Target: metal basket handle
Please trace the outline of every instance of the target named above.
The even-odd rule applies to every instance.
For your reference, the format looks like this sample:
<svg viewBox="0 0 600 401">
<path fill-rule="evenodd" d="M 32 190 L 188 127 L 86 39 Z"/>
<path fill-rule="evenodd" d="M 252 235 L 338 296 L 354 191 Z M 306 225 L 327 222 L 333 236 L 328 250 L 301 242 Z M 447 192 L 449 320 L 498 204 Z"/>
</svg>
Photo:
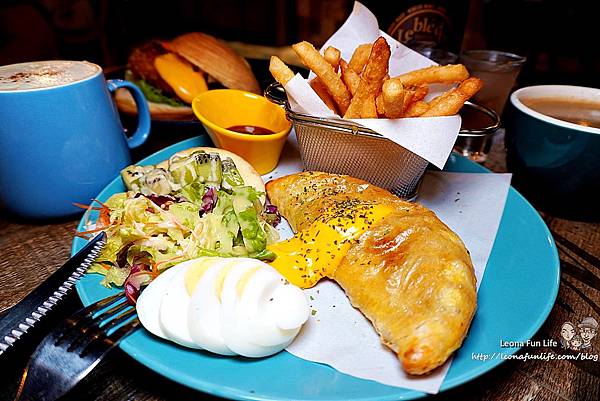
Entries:
<svg viewBox="0 0 600 401">
<path fill-rule="evenodd" d="M 277 82 L 273 82 L 264 90 L 263 94 L 268 100 L 281 106 L 285 106 L 287 102 L 287 98 L 284 87 Z"/>
<path fill-rule="evenodd" d="M 486 127 L 481 128 L 477 129 L 462 129 L 458 132 L 460 137 L 482 137 L 490 135 L 494 133 L 500 126 L 500 118 L 498 114 L 492 109 L 486 106 L 480 105 L 470 101 L 466 101 L 463 107 L 468 107 L 485 114 L 492 120 L 492 124 Z"/>
</svg>

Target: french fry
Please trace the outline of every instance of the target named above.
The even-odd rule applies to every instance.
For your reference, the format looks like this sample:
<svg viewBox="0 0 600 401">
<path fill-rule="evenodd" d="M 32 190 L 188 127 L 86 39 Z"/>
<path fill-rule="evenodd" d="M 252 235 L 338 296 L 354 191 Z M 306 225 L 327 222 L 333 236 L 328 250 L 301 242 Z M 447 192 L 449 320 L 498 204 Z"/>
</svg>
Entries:
<svg viewBox="0 0 600 401">
<path fill-rule="evenodd" d="M 377 96 L 376 99 L 375 104 L 376 102 L 376 107 L 378 116 L 382 118 L 385 117 L 385 108 L 384 104 L 383 93 L 380 92 Z"/>
<path fill-rule="evenodd" d="M 338 113 L 336 107 L 335 103 L 331 95 L 327 90 L 321 80 L 317 77 L 310 81 L 310 85 L 317 94 L 326 105 L 330 109 L 335 113 Z"/>
<path fill-rule="evenodd" d="M 413 117 L 419 117 L 421 116 L 430 109 L 430 105 L 427 103 L 423 101 L 417 101 L 411 103 L 406 110 L 403 116 L 404 117 L 408 118 Z"/>
<path fill-rule="evenodd" d="M 341 59 L 340 64 L 341 76 L 342 80 L 349 90 L 353 97 L 356 93 L 357 89 L 360 82 L 360 77 L 356 71 L 352 69 L 349 65 L 345 60 Z"/>
<path fill-rule="evenodd" d="M 376 100 L 375 96 L 371 96 L 366 98 L 362 104 L 361 109 L 360 118 L 378 118 L 378 114 L 376 104 Z"/>
<path fill-rule="evenodd" d="M 406 113 L 408 109 L 413 103 L 417 102 L 422 101 L 427 94 L 429 89 L 428 84 L 421 84 L 420 86 L 414 87 L 409 90 L 405 90 L 403 109 L 403 114 L 407 114 Z"/>
<path fill-rule="evenodd" d="M 383 37 L 379 37 L 374 43 L 363 73 L 356 93 L 351 102 L 349 107 L 344 115 L 344 118 L 377 118 L 377 112 L 375 99 L 381 88 L 384 79 L 388 72 L 389 58 L 391 53 L 388 43 Z"/>
<path fill-rule="evenodd" d="M 364 44 L 358 46 L 355 50 L 350 60 L 349 65 L 356 73 L 361 74 L 372 50 L 372 44 L 368 43 Z"/>
<path fill-rule="evenodd" d="M 424 99 L 428 93 L 429 88 L 429 84 L 422 84 L 414 88 L 414 92 L 413 101 L 419 101 Z"/>
<path fill-rule="evenodd" d="M 303 64 L 315 73 L 316 77 L 309 84 L 329 109 L 345 118 L 386 118 L 446 116 L 456 114 L 465 102 L 481 88 L 482 84 L 478 78 L 469 78 L 469 71 L 462 65 L 433 66 L 413 71 L 391 78 L 388 73 L 389 69 L 390 47 L 382 36 L 372 44 L 362 44 L 356 48 L 349 62 L 342 59 L 340 50 L 329 45 L 320 55 L 313 45 L 305 41 L 291 46 Z M 275 55 L 270 62 L 269 69 L 277 81 L 284 85 L 294 77 L 294 73 Z M 429 92 L 429 85 L 436 83 L 449 84 L 458 82 L 459 86 L 440 95 L 428 103 L 424 100 Z"/>
<path fill-rule="evenodd" d="M 330 93 L 329 93 L 319 77 L 315 77 L 310 83 L 310 84 L 313 89 L 325 104 L 335 113 L 337 113 L 335 103 Z M 336 72 L 338 71 L 340 58 L 340 51 L 334 47 L 330 46 L 324 51 L 324 57 L 327 62 L 333 67 Z"/>
<path fill-rule="evenodd" d="M 319 77 L 315 77 L 310 83 L 310 84 L 313 89 L 321 99 L 327 106 L 330 109 L 335 113 L 337 113 L 337 108 L 334 101 L 332 96 L 327 90 L 327 89 L 322 82 Z M 337 72 L 339 68 L 340 56 L 341 54 L 339 50 L 334 47 L 330 46 L 324 51 L 324 58 L 334 69 Z"/>
<path fill-rule="evenodd" d="M 483 86 L 483 81 L 476 77 L 471 77 L 462 82 L 457 89 L 461 92 L 467 97 L 466 101 L 476 94 Z"/>
<path fill-rule="evenodd" d="M 337 70 L 338 72 L 341 55 L 340 51 L 337 48 L 330 46 L 324 51 L 324 57 L 327 62 L 332 65 L 332 66 L 337 73 Z"/>
<path fill-rule="evenodd" d="M 410 86 L 415 86 L 427 83 L 456 83 L 461 82 L 469 77 L 469 74 L 466 68 L 461 63 L 456 65 L 433 66 L 413 71 L 397 76 L 401 81 L 405 87 Z"/>
<path fill-rule="evenodd" d="M 424 117 L 447 116 L 456 114 L 467 100 L 480 90 L 483 85 L 481 80 L 475 77 L 471 77 L 463 81 L 458 87 L 440 95 L 431 101 L 429 109 L 421 115 Z"/>
<path fill-rule="evenodd" d="M 409 90 L 405 92 L 403 102 L 403 115 L 405 115 L 408 108 L 412 105 L 415 92 L 414 90 Z"/>
<path fill-rule="evenodd" d="M 275 79 L 282 85 L 286 85 L 295 75 L 291 69 L 280 59 L 276 56 L 272 56 L 270 59 L 269 70 Z"/>
<path fill-rule="evenodd" d="M 332 96 L 340 112 L 344 115 L 350 104 L 351 98 L 351 94 L 333 68 L 310 43 L 305 41 L 292 45 L 292 47 L 306 67 L 310 68 L 319 78 Z"/>
<path fill-rule="evenodd" d="M 382 86 L 382 95 L 385 114 L 386 118 L 400 118 L 403 113 L 404 96 L 405 92 L 404 88 L 400 80 L 396 78 L 385 80 Z"/>
</svg>

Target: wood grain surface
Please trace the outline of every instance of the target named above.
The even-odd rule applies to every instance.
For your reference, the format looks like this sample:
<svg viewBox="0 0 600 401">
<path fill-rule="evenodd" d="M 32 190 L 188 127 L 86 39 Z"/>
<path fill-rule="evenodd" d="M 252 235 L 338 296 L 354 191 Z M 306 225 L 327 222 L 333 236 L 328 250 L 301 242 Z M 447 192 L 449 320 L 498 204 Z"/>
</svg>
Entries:
<svg viewBox="0 0 600 401">
<path fill-rule="evenodd" d="M 495 369 L 466 384 L 430 398 L 436 400 L 495 400 L 575 400 L 600 401 L 600 362 L 563 360 L 529 360 L 525 361 L 507 361 Z M 79 218 L 48 222 L 23 222 L 5 212 L 0 212 L 0 310 L 8 308 L 25 295 L 68 258 L 75 228 Z M 147 369 L 120 350 L 116 350 L 64 399 L 71 400 L 182 400 L 211 399 L 211 397 L 172 382 Z M 561 252 L 562 269 L 560 290 L 557 301 L 549 317 L 534 339 L 559 339 L 561 325 L 566 321 L 578 322 L 588 315 L 600 321 L 600 269 L 591 265 L 580 258 Z M 571 221 L 542 215 L 551 229 L 596 257 L 600 257 L 600 224 Z M 0 400 L 11 400 L 29 353 L 35 344 L 32 342 L 0 361 L 4 374 L 0 376 Z M 504 154 L 501 144 L 495 143 L 487 166 L 498 172 L 505 171 Z M 526 348 L 518 354 L 534 354 L 547 353 L 559 355 L 575 352 L 554 348 Z M 64 306 L 64 312 L 74 311 L 81 305 L 76 295 L 71 294 Z M 592 340 L 593 350 L 588 353 L 600 354 L 600 335 Z M 167 145 L 166 141 L 152 145 L 151 150 Z"/>
</svg>

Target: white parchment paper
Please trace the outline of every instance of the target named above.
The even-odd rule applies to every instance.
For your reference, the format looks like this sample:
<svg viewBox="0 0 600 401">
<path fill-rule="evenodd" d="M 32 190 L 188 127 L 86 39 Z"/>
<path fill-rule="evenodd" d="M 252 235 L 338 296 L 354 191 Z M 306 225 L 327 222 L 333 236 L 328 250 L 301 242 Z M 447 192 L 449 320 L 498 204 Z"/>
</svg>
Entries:
<svg viewBox="0 0 600 401">
<path fill-rule="evenodd" d="M 341 288 L 331 281 L 324 280 L 312 289 L 307 290 L 312 308 L 316 312 L 308 321 L 297 338 L 286 350 L 304 359 L 329 365 L 343 373 L 364 379 L 372 380 L 388 385 L 431 393 L 437 393 L 447 373 L 451 360 L 428 376 L 414 377 L 405 374 L 394 353 L 381 344 L 379 337 L 369 322 L 357 309 L 353 308 Z M 479 288 L 503 212 L 511 178 L 511 174 L 485 174 L 428 172 L 421 186 L 418 201 L 433 210 L 441 220 L 459 235 L 470 251 Z M 295 135 L 292 130 L 277 169 L 263 177 L 264 181 L 302 171 Z M 291 237 L 293 233 L 284 220 L 279 229 L 282 239 Z"/>
<path fill-rule="evenodd" d="M 432 163 L 439 168 L 443 168 L 456 140 L 461 124 L 460 115 L 444 117 L 389 119 L 358 119 L 354 121 L 379 133 Z M 389 76 L 395 76 L 406 72 L 437 64 L 427 58 L 403 45 L 380 30 L 375 16 L 359 2 L 355 2 L 352 13 L 336 33 L 323 45 L 322 50 L 331 45 L 339 49 L 344 59 L 348 62 L 353 52 L 358 45 L 375 41 L 380 36 L 384 36 L 391 48 L 390 67 Z M 336 118 L 301 75 L 297 74 L 285 87 L 292 109 L 297 112 L 328 118 Z M 430 90 L 428 100 L 449 87 L 438 85 Z"/>
</svg>

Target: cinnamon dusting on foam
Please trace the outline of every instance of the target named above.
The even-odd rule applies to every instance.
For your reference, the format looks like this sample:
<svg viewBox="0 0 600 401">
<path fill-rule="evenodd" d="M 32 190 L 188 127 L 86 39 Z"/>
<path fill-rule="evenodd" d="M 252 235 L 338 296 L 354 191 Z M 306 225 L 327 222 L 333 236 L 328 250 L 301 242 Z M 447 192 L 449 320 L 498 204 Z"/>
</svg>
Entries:
<svg viewBox="0 0 600 401">
<path fill-rule="evenodd" d="M 97 65 L 83 61 L 71 61 L 49 60 L 8 65 L 0 67 L 0 91 L 10 91 L 39 89 L 60 86 L 80 81 L 90 77 L 102 70 Z"/>
</svg>

